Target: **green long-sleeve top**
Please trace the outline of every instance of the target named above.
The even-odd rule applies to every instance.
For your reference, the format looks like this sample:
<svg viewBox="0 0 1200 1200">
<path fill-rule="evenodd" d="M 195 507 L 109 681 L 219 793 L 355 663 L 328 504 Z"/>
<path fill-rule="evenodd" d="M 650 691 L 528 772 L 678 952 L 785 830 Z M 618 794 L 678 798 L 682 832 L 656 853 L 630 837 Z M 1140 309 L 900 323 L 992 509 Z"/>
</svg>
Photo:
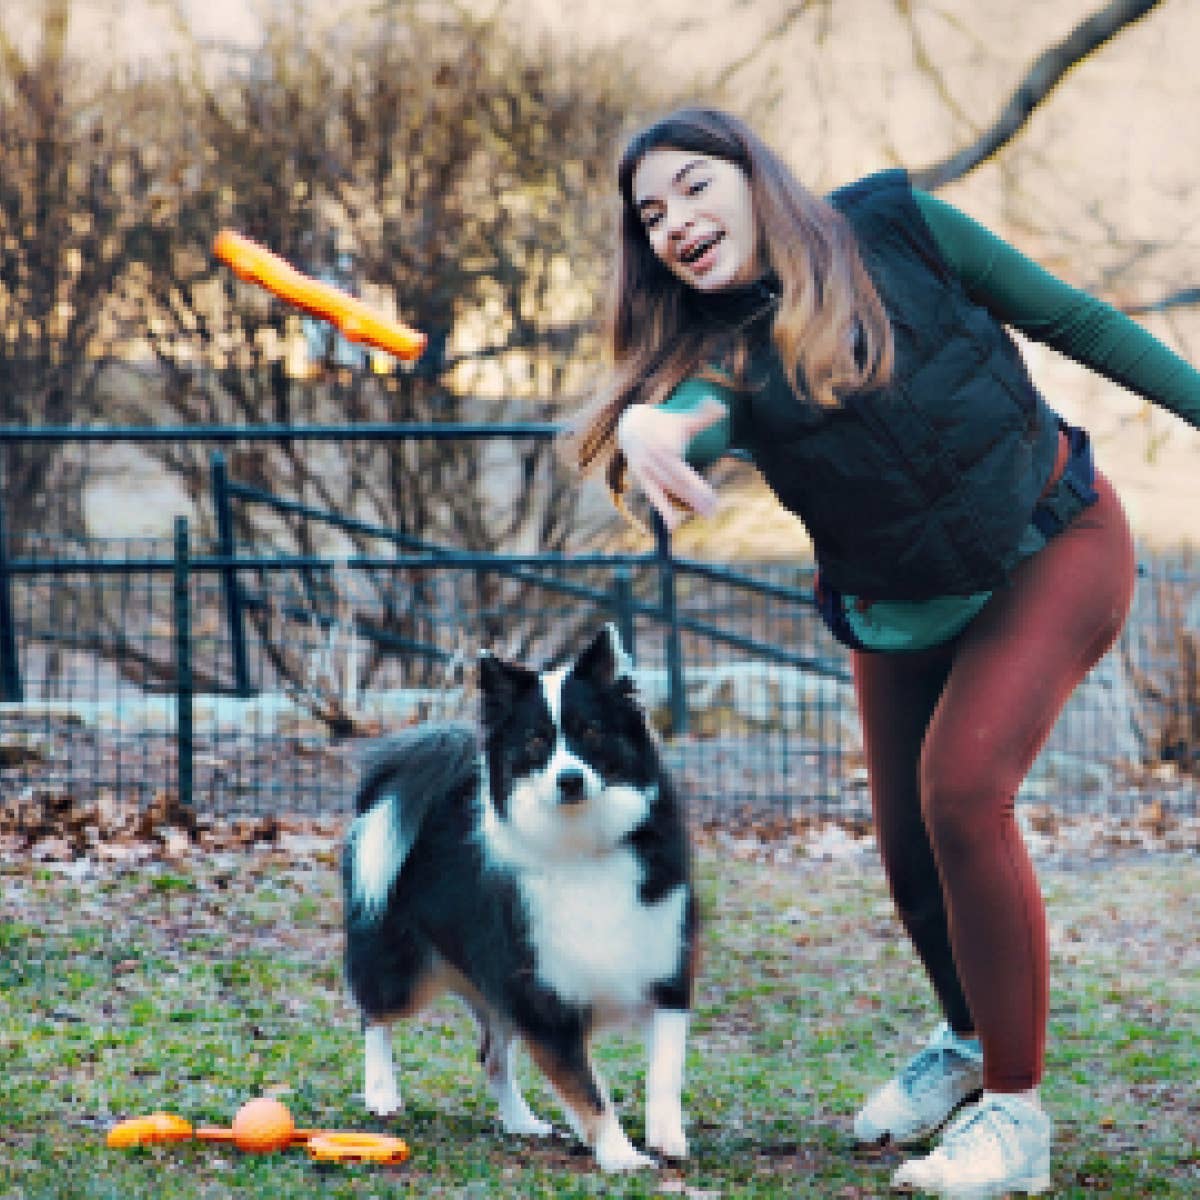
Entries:
<svg viewBox="0 0 1200 1200">
<path fill-rule="evenodd" d="M 1101 375 L 1175 413 L 1200 429 L 1200 373 L 1123 312 L 1060 280 L 959 210 L 927 193 L 914 189 L 913 196 L 947 264 L 960 278 L 970 298 L 999 321 L 1060 352 Z M 938 643 L 959 631 L 985 604 L 990 592 L 972 596 L 942 597 L 915 603 L 875 603 L 861 611 L 848 596 L 847 616 L 862 642 L 877 649 L 914 649 Z M 689 445 L 686 458 L 695 466 L 706 466 L 730 448 L 730 421 L 726 418 L 696 436 Z M 729 405 L 733 397 L 725 388 L 686 380 L 662 405 L 669 410 L 688 411 L 712 395 Z M 1042 545 L 1041 536 L 1031 527 L 1024 549 L 1033 552 Z"/>
</svg>

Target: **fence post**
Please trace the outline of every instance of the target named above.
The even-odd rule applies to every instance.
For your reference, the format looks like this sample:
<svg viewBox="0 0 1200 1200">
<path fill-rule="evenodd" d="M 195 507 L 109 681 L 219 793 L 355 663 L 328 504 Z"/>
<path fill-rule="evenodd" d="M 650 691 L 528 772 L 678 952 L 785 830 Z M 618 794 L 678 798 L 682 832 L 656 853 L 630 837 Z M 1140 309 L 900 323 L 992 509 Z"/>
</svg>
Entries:
<svg viewBox="0 0 1200 1200">
<path fill-rule="evenodd" d="M 190 560 L 188 522 L 186 517 L 176 517 L 174 531 L 173 607 L 175 642 L 177 715 L 177 766 L 178 802 L 189 807 L 193 800 L 193 680 L 191 650 L 190 589 Z"/>
<path fill-rule="evenodd" d="M 621 567 L 614 571 L 612 582 L 610 606 L 622 645 L 631 661 L 636 661 L 636 633 L 633 606 L 633 596 L 631 575 L 627 568 Z"/>
<path fill-rule="evenodd" d="M 655 510 L 652 515 L 660 577 L 660 606 L 665 627 L 669 704 L 671 719 L 671 736 L 687 733 L 688 719 L 682 659 L 681 639 L 677 612 L 674 563 L 670 546 L 670 534 L 660 515 Z"/>
<path fill-rule="evenodd" d="M 231 564 L 221 568 L 222 587 L 227 621 L 229 629 L 236 696 L 246 698 L 253 694 L 251 689 L 246 645 L 244 613 L 236 566 Z M 221 452 L 213 452 L 210 463 L 210 471 L 217 531 L 217 554 L 228 561 L 234 558 L 236 553 L 232 511 L 230 501 L 226 460 Z"/>
<path fill-rule="evenodd" d="M 8 540 L 3 499 L 3 462 L 0 462 L 0 700 L 18 702 L 24 700 L 12 602 L 12 577 L 8 569 Z"/>
</svg>

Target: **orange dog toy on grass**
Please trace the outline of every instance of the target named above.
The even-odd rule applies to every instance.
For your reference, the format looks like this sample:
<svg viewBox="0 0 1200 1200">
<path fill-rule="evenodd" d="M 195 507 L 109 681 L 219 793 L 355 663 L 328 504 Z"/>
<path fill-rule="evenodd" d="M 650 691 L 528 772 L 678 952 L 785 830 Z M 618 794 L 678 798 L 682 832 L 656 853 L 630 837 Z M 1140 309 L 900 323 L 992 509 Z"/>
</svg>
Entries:
<svg viewBox="0 0 1200 1200">
<path fill-rule="evenodd" d="M 109 1148 L 125 1148 L 156 1143 L 190 1140 L 231 1143 L 245 1152 L 265 1154 L 303 1143 L 313 1161 L 319 1162 L 352 1161 L 397 1165 L 409 1157 L 409 1147 L 402 1139 L 384 1134 L 297 1129 L 288 1108 L 276 1099 L 260 1097 L 244 1103 L 236 1113 L 231 1128 L 193 1127 L 183 1118 L 163 1112 L 121 1121 L 110 1129 L 106 1138 Z"/>
<path fill-rule="evenodd" d="M 404 360 L 415 360 L 424 351 L 427 340 L 425 335 L 400 322 L 380 316 L 362 302 L 341 289 L 307 276 L 258 243 L 227 228 L 219 232 L 214 241 L 213 252 L 231 267 L 239 277 L 263 287 L 287 302 L 312 315 L 331 322 L 348 340 L 376 347 Z"/>
</svg>

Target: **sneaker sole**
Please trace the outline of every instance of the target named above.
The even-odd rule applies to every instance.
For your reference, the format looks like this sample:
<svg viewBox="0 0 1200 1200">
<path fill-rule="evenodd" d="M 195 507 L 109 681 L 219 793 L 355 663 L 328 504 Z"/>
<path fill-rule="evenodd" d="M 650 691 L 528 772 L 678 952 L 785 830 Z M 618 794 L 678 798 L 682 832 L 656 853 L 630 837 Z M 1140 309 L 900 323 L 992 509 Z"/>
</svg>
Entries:
<svg viewBox="0 0 1200 1200">
<path fill-rule="evenodd" d="M 942 1200 L 994 1200 L 1015 1194 L 1038 1196 L 1050 1190 L 1051 1184 L 1049 1169 L 1026 1176 L 1021 1180 L 1000 1185 L 992 1184 L 942 1187 L 934 1186 L 925 1187 L 911 1184 L 892 1185 L 891 1190 L 895 1194 L 914 1195 L 920 1194 L 937 1196 Z"/>
</svg>

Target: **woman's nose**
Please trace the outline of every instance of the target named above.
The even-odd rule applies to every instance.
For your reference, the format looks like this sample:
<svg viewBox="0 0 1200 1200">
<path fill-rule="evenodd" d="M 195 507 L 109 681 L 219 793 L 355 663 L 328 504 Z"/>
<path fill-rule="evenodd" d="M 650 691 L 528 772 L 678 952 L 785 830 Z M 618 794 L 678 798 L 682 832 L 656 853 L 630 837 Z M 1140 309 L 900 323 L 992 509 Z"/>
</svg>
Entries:
<svg viewBox="0 0 1200 1200">
<path fill-rule="evenodd" d="M 676 239 L 682 237 L 692 223 L 692 215 L 689 208 L 681 199 L 668 200 L 665 217 L 665 223 L 669 237 Z"/>
</svg>

